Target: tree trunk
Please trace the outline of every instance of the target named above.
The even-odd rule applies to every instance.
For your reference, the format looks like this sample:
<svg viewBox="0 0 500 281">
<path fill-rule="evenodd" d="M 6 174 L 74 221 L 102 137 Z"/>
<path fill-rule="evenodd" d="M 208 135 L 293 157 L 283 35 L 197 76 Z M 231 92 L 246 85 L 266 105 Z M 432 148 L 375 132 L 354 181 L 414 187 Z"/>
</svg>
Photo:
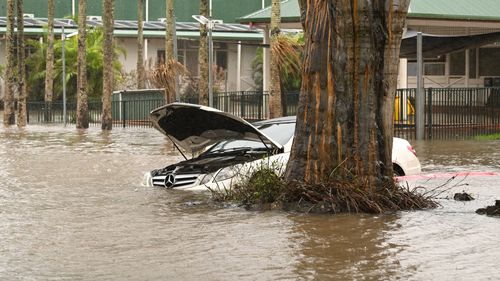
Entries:
<svg viewBox="0 0 500 281">
<path fill-rule="evenodd" d="M 410 0 L 401 0 L 371 1 L 367 0 L 349 1 L 299 0 L 306 43 L 303 61 L 302 84 L 294 142 L 286 173 L 287 180 L 297 180 L 312 183 L 318 183 L 338 178 L 349 179 L 355 178 L 365 182 L 367 187 L 376 188 L 392 181 L 393 172 L 391 159 L 393 131 L 393 121 L 392 116 L 396 86 L 399 51 L 405 18 Z"/>
<path fill-rule="evenodd" d="M 174 41 L 173 43 L 175 29 L 174 22 L 174 0 L 166 0 L 166 34 L 165 57 L 165 63 L 170 69 L 175 62 L 174 51 Z M 175 94 L 175 86 L 172 91 L 172 89 L 165 88 L 165 103 L 170 103 L 174 100 Z M 168 78 L 173 80 L 168 83 L 170 84 L 175 83 L 175 77 L 172 76 Z"/>
<path fill-rule="evenodd" d="M 208 56 L 208 45 L 207 30 L 206 25 L 200 23 L 200 28 L 199 51 L 199 80 L 198 84 L 199 94 L 199 104 L 209 106 L 208 95 L 209 91 L 208 78 L 209 73 Z M 200 15 L 204 16 L 208 18 L 208 0 L 200 0 Z"/>
<path fill-rule="evenodd" d="M 112 128 L 111 96 L 113 91 L 114 77 L 113 63 L 114 59 L 113 34 L 114 26 L 114 0 L 105 0 L 103 3 L 103 28 L 104 32 L 103 51 L 103 88 L 102 99 L 103 103 L 102 120 L 102 124 L 101 126 L 102 130 L 111 130 Z"/>
<path fill-rule="evenodd" d="M 145 88 L 145 80 L 144 57 L 144 47 L 143 24 L 143 14 L 144 0 L 137 0 L 137 7 L 138 17 L 137 15 L 138 25 L 137 54 L 137 89 L 141 89 Z"/>
<path fill-rule="evenodd" d="M 48 28 L 46 58 L 46 64 L 45 87 L 45 121 L 50 123 L 51 119 L 51 112 L 53 97 L 54 70 L 54 21 L 55 5 L 54 0 L 48 0 Z"/>
<path fill-rule="evenodd" d="M 7 0 L 7 9 L 6 38 L 5 42 L 6 46 L 6 58 L 5 81 L 4 104 L 4 117 L 3 121 L 5 126 L 7 126 L 15 124 L 14 92 L 15 76 L 14 67 L 15 69 L 15 48 L 14 39 L 13 32 L 14 34 L 15 10 L 15 4 L 14 0 Z"/>
<path fill-rule="evenodd" d="M 27 123 L 27 117 L 26 102 L 27 98 L 26 79 L 25 52 L 24 26 L 23 7 L 23 0 L 17 0 L 17 52 L 18 68 L 17 66 L 18 74 L 18 101 L 17 105 L 18 111 L 18 116 L 17 123 L 18 127 L 25 127 Z"/>
<path fill-rule="evenodd" d="M 89 127 L 88 108 L 88 98 L 86 84 L 87 84 L 86 63 L 86 0 L 78 0 L 78 47 L 77 70 L 77 113 L 76 127 L 80 129 L 85 129 Z"/>
<path fill-rule="evenodd" d="M 283 115 L 282 106 L 282 99 L 280 77 L 280 70 L 277 61 L 276 57 L 278 54 L 274 53 L 273 48 L 277 41 L 278 36 L 280 32 L 280 0 L 272 0 L 271 14 L 270 37 L 270 46 L 271 51 L 270 53 L 271 57 L 270 66 L 270 77 L 269 100 L 269 110 L 270 118 L 280 117 Z"/>
<path fill-rule="evenodd" d="M 165 56 L 165 63 L 166 63 L 170 60 L 174 59 L 174 52 L 173 54 L 174 44 L 173 39 L 175 30 L 174 21 L 174 0 L 166 0 L 167 5 L 166 12 L 166 35 Z"/>
</svg>

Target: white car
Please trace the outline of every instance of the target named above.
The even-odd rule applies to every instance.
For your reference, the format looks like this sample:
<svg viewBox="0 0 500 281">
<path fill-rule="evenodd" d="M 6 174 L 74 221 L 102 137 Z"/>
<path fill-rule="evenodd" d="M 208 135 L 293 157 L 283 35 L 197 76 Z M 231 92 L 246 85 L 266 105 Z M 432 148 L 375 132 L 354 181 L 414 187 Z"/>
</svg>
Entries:
<svg viewBox="0 0 500 281">
<path fill-rule="evenodd" d="M 151 171 L 147 176 L 148 185 L 187 190 L 207 190 L 207 188 L 228 188 L 252 169 L 263 164 L 271 166 L 278 174 L 282 173 L 288 160 L 293 140 L 296 117 L 284 117 L 262 121 L 251 124 L 239 117 L 208 107 L 197 105 L 181 103 L 172 103 L 154 110 L 150 114 L 154 127 L 167 136 L 179 150 L 186 160 L 168 166 L 164 168 Z M 392 157 L 395 174 L 399 176 L 419 174 L 421 170 L 420 163 L 411 145 L 404 139 L 394 138 Z M 188 159 L 182 151 L 198 156 Z"/>
</svg>

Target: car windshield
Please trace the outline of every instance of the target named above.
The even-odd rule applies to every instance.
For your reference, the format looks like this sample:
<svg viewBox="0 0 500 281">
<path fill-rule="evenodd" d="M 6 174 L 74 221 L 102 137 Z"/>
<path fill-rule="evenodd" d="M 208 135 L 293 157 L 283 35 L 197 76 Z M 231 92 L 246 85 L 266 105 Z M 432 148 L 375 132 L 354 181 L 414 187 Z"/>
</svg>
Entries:
<svg viewBox="0 0 500 281">
<path fill-rule="evenodd" d="M 263 133 L 274 141 L 282 145 L 286 144 L 294 134 L 295 122 L 289 122 L 287 123 L 278 123 L 262 124 L 257 127 Z M 243 140 L 225 140 L 217 143 L 210 148 L 206 153 L 217 152 L 221 152 L 229 150 L 235 150 L 239 148 L 246 149 L 261 149 L 266 147 L 261 141 Z"/>
</svg>

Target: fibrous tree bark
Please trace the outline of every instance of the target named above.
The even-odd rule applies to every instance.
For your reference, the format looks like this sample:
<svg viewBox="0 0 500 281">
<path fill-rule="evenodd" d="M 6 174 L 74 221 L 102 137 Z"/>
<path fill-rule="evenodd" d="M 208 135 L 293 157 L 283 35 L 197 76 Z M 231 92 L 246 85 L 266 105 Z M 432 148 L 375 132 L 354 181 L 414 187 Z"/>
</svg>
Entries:
<svg viewBox="0 0 500 281">
<path fill-rule="evenodd" d="M 165 53 L 165 61 L 164 61 L 166 69 L 172 69 L 176 62 L 174 54 L 174 34 L 175 30 L 174 21 L 174 0 L 166 0 L 166 30 Z M 170 103 L 174 101 L 175 95 L 175 85 L 174 87 L 176 77 L 172 76 L 169 76 L 168 79 L 172 79 L 167 83 L 172 86 L 165 89 L 165 96 L 164 94 L 165 103 Z"/>
<path fill-rule="evenodd" d="M 77 97 L 76 128 L 85 129 L 89 127 L 88 108 L 87 80 L 86 67 L 86 0 L 78 0 L 78 44 L 77 67 Z"/>
<path fill-rule="evenodd" d="M 406 15 L 410 0 L 382 0 L 378 1 L 360 0 L 300 0 L 301 18 L 305 34 L 305 46 L 302 75 L 302 86 L 297 117 L 295 138 L 286 172 L 286 179 L 292 181 L 304 181 L 312 184 L 337 178 L 361 180 L 368 187 L 380 187 L 392 182 L 393 171 L 391 158 L 393 131 L 393 121 L 392 116 L 396 86 L 399 51 Z"/>
<path fill-rule="evenodd" d="M 112 128 L 111 96 L 113 91 L 114 79 L 114 68 L 113 70 L 114 52 L 113 36 L 114 26 L 114 0 L 105 0 L 103 3 L 103 27 L 104 31 L 103 52 L 103 90 L 102 97 L 103 105 L 101 129 L 104 130 L 111 130 Z"/>
<path fill-rule="evenodd" d="M 48 0 L 48 6 L 47 41 L 46 59 L 45 84 L 45 96 L 44 94 L 46 112 L 45 113 L 45 121 L 50 122 L 53 97 L 54 73 L 54 22 L 55 4 L 55 0 Z"/>
<path fill-rule="evenodd" d="M 280 27 L 279 27 L 281 19 L 280 12 L 280 0 L 272 0 L 271 13 L 270 36 L 270 53 L 271 57 L 270 66 L 270 77 L 269 100 L 269 110 L 270 118 L 274 118 L 279 117 L 283 115 L 282 104 L 282 98 L 280 78 L 280 70 L 277 58 L 278 54 L 276 54 L 274 46 L 277 43 L 280 32 Z"/>
<path fill-rule="evenodd" d="M 7 9 L 6 38 L 5 42 L 6 46 L 6 57 L 5 80 L 4 105 L 4 116 L 3 121 L 5 126 L 7 126 L 15 124 L 14 94 L 15 76 L 15 70 L 14 72 L 15 64 L 15 42 L 13 34 L 14 34 L 15 10 L 15 0 L 7 0 Z"/>
<path fill-rule="evenodd" d="M 137 23 L 138 27 L 137 50 L 137 64 L 136 68 L 137 76 L 137 89 L 141 89 L 145 88 L 145 78 L 144 55 L 144 45 L 143 26 L 144 0 L 137 0 Z"/>
<path fill-rule="evenodd" d="M 199 72 L 200 70 L 198 86 L 199 92 L 199 104 L 208 106 L 208 95 L 209 89 L 208 80 L 209 71 L 208 58 L 208 43 L 207 30 L 206 25 L 200 23 L 200 28 L 199 51 Z M 199 11 L 200 15 L 204 16 L 208 18 L 208 0 L 200 0 L 200 7 Z"/>
<path fill-rule="evenodd" d="M 23 0 L 17 0 L 17 74 L 18 100 L 17 104 L 18 112 L 17 125 L 20 127 L 25 127 L 27 122 L 27 111 L 26 104 L 27 96 L 25 54 L 24 24 L 23 10 L 24 6 L 23 4 Z"/>
</svg>

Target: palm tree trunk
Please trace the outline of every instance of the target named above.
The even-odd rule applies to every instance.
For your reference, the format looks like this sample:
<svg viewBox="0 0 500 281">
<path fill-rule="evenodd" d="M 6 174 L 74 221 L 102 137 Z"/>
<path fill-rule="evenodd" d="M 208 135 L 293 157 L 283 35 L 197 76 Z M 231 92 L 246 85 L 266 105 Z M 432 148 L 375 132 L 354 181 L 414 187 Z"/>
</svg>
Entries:
<svg viewBox="0 0 500 281">
<path fill-rule="evenodd" d="M 282 106 L 282 99 L 280 77 L 280 71 L 279 66 L 277 63 L 276 55 L 273 51 L 273 47 L 277 40 L 280 30 L 279 26 L 280 24 L 280 0 L 272 0 L 271 14 L 270 37 L 271 60 L 270 63 L 270 77 L 269 102 L 269 108 L 270 118 L 280 117 L 283 115 Z"/>
<path fill-rule="evenodd" d="M 86 84 L 87 84 L 86 63 L 86 0 L 79 0 L 78 5 L 78 47 L 77 70 L 77 113 L 76 127 L 80 129 L 85 129 L 89 127 L 88 108 L 88 98 Z"/>
<path fill-rule="evenodd" d="M 166 63 L 170 60 L 174 60 L 174 44 L 173 39 L 175 30 L 174 21 L 174 0 L 166 0 L 166 35 L 165 56 L 165 63 Z"/>
<path fill-rule="evenodd" d="M 143 24 L 143 14 L 144 0 L 138 0 L 137 9 L 138 14 L 137 17 L 138 25 L 137 54 L 137 89 L 141 89 L 145 88 L 145 80 L 144 57 L 144 47 Z"/>
<path fill-rule="evenodd" d="M 48 0 L 48 31 L 47 40 L 46 63 L 45 88 L 45 106 L 46 110 L 45 115 L 45 121 L 50 122 L 51 116 L 51 112 L 53 97 L 54 70 L 54 21 L 55 5 L 54 0 Z"/>
<path fill-rule="evenodd" d="M 103 95 L 102 99 L 103 103 L 102 122 L 101 130 L 111 130 L 112 128 L 111 96 L 112 95 L 114 78 L 113 66 L 114 54 L 113 41 L 114 19 L 114 0 L 105 0 L 103 3 L 103 25 L 104 31 L 103 54 Z"/>
<path fill-rule="evenodd" d="M 198 87 L 199 91 L 199 104 L 209 106 L 208 95 L 209 90 L 208 79 L 209 72 L 208 57 L 208 45 L 207 30 L 206 26 L 200 23 L 200 28 L 199 51 L 199 68 L 200 70 Z M 200 14 L 208 18 L 208 0 L 200 0 Z"/>
<path fill-rule="evenodd" d="M 25 127 L 27 122 L 27 117 L 26 102 L 27 98 L 26 79 L 25 52 L 24 28 L 23 5 L 23 0 L 17 0 L 17 41 L 18 45 L 17 52 L 18 68 L 17 66 L 18 74 L 18 93 L 19 93 L 17 106 L 18 108 L 18 116 L 17 123 L 18 127 Z"/>
<path fill-rule="evenodd" d="M 316 0 L 301 0 L 302 18 L 306 41 L 303 61 L 302 86 L 297 119 L 295 138 L 286 172 L 286 180 L 297 180 L 315 183 L 338 179 L 359 179 L 371 188 L 381 187 L 392 181 L 393 174 L 391 156 L 392 150 L 394 97 L 396 86 L 399 49 L 407 11 L 410 0 L 395 1 L 391 0 L 373 2 L 368 0 L 350 1 L 334 0 L 330 1 Z"/>
<path fill-rule="evenodd" d="M 7 126 L 15 124 L 14 94 L 15 74 L 14 70 L 15 66 L 15 60 L 14 62 L 15 53 L 14 34 L 15 10 L 15 4 L 14 0 L 7 0 L 7 12 L 6 41 L 6 59 L 5 82 L 4 105 L 4 117 L 3 121 L 5 126 Z"/>
<path fill-rule="evenodd" d="M 173 42 L 175 29 L 174 22 L 174 0 L 166 0 L 166 28 L 165 63 L 168 68 L 173 68 L 174 64 L 176 63 L 174 55 L 174 40 Z M 165 87 L 165 103 L 170 103 L 174 100 L 175 94 L 175 85 L 174 87 L 176 77 L 170 76 L 168 78 L 170 87 Z"/>
</svg>

